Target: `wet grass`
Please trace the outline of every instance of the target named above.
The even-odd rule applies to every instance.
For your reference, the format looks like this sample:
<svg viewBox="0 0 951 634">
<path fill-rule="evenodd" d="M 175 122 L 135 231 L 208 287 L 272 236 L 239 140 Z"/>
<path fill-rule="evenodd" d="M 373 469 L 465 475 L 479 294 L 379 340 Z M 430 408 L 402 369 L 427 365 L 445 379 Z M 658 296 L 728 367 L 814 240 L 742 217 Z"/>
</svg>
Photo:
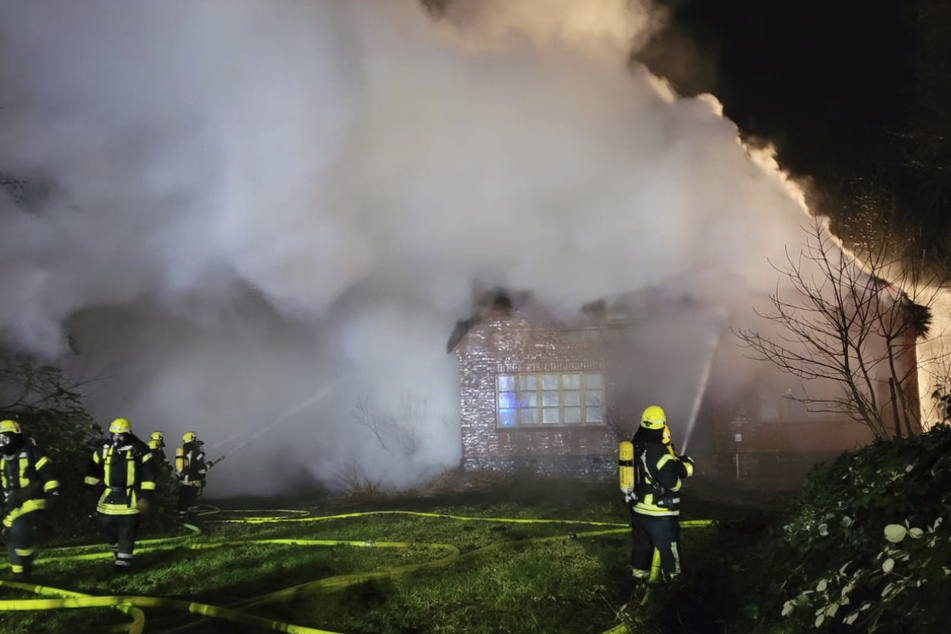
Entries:
<svg viewBox="0 0 951 634">
<path fill-rule="evenodd" d="M 242 516 L 227 509 L 251 507 L 249 499 L 220 501 L 221 512 L 202 518 L 203 535 L 137 553 L 135 574 L 114 576 L 109 559 L 39 562 L 36 573 L 37 583 L 95 595 L 127 594 L 181 599 L 226 607 L 290 587 L 358 574 L 352 583 L 302 591 L 290 601 L 274 601 L 248 608 L 248 612 L 265 618 L 349 634 L 547 632 L 598 634 L 619 623 L 619 616 L 639 633 L 718 631 L 732 604 L 723 580 L 735 572 L 731 558 L 768 515 L 756 504 L 747 509 L 730 499 L 687 502 L 686 520 L 699 517 L 695 510 L 724 521 L 719 528 L 683 530 L 684 577 L 679 584 L 660 590 L 647 608 L 631 603 L 633 588 L 628 569 L 629 539 L 627 532 L 588 537 L 584 532 L 611 528 L 587 525 L 584 521 L 627 523 L 627 512 L 612 484 L 525 479 L 472 490 L 429 495 L 282 500 L 281 508 L 300 507 L 315 517 L 361 512 L 378 514 L 320 520 L 249 524 L 224 521 Z M 4 612 L 0 632 L 102 632 L 131 620 L 114 609 Z M 151 608 L 146 610 L 146 632 L 186 631 L 199 633 L 267 631 Z M 333 545 L 242 544 L 237 542 L 263 539 L 354 541 L 362 546 Z M 459 555 L 438 565 L 426 565 L 401 574 L 388 574 L 395 569 L 443 560 L 454 552 L 433 544 L 451 545 Z M 386 512 L 399 510 L 487 519 L 481 521 Z M 513 523 L 497 519 L 567 519 L 569 523 Z M 0 587 L 0 599 L 26 598 L 22 592 Z M 386 547 L 385 542 L 398 542 L 408 547 Z M 279 517 L 285 514 L 270 512 L 253 515 Z M 252 503 L 266 509 L 265 500 Z"/>
</svg>

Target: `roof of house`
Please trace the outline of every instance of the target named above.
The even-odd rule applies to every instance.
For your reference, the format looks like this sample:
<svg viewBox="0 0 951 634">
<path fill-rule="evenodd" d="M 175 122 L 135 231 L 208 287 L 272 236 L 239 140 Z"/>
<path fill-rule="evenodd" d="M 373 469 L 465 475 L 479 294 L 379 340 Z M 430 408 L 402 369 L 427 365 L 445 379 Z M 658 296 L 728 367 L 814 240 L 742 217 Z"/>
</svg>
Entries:
<svg viewBox="0 0 951 634">
<path fill-rule="evenodd" d="M 532 295 L 526 292 L 511 293 L 503 289 L 494 289 L 479 297 L 469 317 L 457 321 L 447 341 L 447 353 L 454 352 L 470 331 L 490 314 L 510 314 L 514 312 L 526 312 L 531 310 L 556 323 L 561 322 L 541 305 L 534 301 Z M 579 312 L 579 321 L 583 322 L 583 327 L 624 327 L 638 321 L 653 307 L 657 305 L 657 288 L 622 294 L 611 301 L 597 300 L 583 305 Z M 688 294 L 684 294 L 675 299 L 667 297 L 665 303 L 677 304 L 681 308 L 686 305 L 697 307 L 700 302 Z M 578 323 L 564 323 L 565 328 L 578 327 Z"/>
</svg>

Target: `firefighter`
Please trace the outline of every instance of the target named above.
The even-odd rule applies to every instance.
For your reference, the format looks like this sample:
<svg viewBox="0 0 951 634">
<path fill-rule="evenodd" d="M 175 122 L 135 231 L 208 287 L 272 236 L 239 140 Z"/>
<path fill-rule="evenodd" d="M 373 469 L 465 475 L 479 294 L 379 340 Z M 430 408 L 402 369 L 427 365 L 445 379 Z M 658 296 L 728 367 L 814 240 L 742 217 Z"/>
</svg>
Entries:
<svg viewBox="0 0 951 634">
<path fill-rule="evenodd" d="M 167 467 L 170 471 L 171 467 L 164 450 L 165 446 L 163 431 L 154 431 L 151 435 L 148 444 L 152 457 L 153 464 L 157 468 Z"/>
<path fill-rule="evenodd" d="M 182 438 L 183 446 L 176 450 L 175 467 L 175 473 L 179 481 L 178 515 L 181 520 L 187 521 L 197 506 L 198 499 L 202 494 L 206 483 L 207 471 L 213 464 L 206 461 L 206 457 L 203 451 L 203 442 L 199 438 L 196 432 L 190 431 L 184 434 Z"/>
<path fill-rule="evenodd" d="M 4 496 L 3 519 L 3 538 L 8 549 L 14 581 L 30 581 L 32 569 L 36 511 L 48 508 L 59 495 L 59 482 L 55 479 L 49 459 L 30 439 L 24 439 L 19 424 L 13 420 L 2 420 L 0 424 L 0 479 Z"/>
<path fill-rule="evenodd" d="M 177 493 L 177 484 L 172 475 L 173 468 L 165 453 L 164 432 L 155 430 L 150 436 L 148 445 L 152 458 L 155 474 L 156 488 L 151 501 L 153 506 L 163 509 L 169 508 Z"/>
<path fill-rule="evenodd" d="M 124 418 L 117 418 L 109 425 L 110 441 L 95 450 L 89 463 L 85 483 L 93 488 L 102 482 L 105 488 L 100 497 L 97 506 L 96 523 L 109 540 L 113 552 L 115 572 L 128 572 L 132 566 L 136 535 L 140 521 L 140 514 L 148 509 L 150 499 L 156 487 L 152 453 L 142 448 L 141 441 L 136 442 L 129 421 Z"/>
<path fill-rule="evenodd" d="M 650 576 L 653 553 L 655 549 L 659 552 L 662 576 L 669 581 L 680 573 L 679 535 L 680 493 L 683 480 L 694 474 L 694 461 L 688 456 L 677 456 L 672 444 L 664 410 L 656 405 L 644 409 L 640 426 L 632 439 L 634 476 L 633 485 L 625 494 L 631 513 L 632 537 L 631 572 L 636 580 L 647 580 Z"/>
</svg>

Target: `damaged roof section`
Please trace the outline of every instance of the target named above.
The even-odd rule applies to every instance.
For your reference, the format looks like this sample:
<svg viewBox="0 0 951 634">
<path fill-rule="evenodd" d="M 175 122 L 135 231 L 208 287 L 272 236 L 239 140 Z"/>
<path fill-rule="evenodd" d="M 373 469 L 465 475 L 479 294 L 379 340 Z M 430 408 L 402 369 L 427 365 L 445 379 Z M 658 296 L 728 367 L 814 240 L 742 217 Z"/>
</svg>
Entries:
<svg viewBox="0 0 951 634">
<path fill-rule="evenodd" d="M 599 328 L 625 328 L 650 314 L 652 306 L 659 304 L 679 308 L 698 308 L 704 303 L 685 292 L 673 299 L 661 290 L 649 289 L 626 293 L 611 300 L 601 299 L 584 304 L 576 314 L 570 317 L 558 317 L 550 310 L 535 300 L 530 292 L 513 292 L 503 289 L 497 289 L 480 295 L 469 317 L 457 321 L 448 339 L 446 349 L 447 353 L 454 352 L 472 329 L 491 315 L 510 315 L 515 312 L 523 314 L 534 321 L 556 324 L 566 329 Z"/>
</svg>

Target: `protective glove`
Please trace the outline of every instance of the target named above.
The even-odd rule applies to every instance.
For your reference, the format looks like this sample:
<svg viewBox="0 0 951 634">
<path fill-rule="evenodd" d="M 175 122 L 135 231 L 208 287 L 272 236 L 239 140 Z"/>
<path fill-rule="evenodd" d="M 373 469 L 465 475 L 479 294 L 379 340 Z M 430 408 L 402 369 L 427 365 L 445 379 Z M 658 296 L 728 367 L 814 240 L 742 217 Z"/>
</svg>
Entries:
<svg viewBox="0 0 951 634">
<path fill-rule="evenodd" d="M 143 513 L 148 513 L 150 509 L 150 504 L 148 500 L 143 498 L 138 501 L 136 506 L 139 511 Z"/>
<path fill-rule="evenodd" d="M 680 465 L 682 470 L 681 477 L 691 477 L 694 473 L 696 469 L 694 460 L 690 456 L 686 455 L 679 456 Z"/>
<path fill-rule="evenodd" d="M 60 493 L 55 489 L 46 495 L 46 510 L 52 509 L 58 502 Z"/>
</svg>

